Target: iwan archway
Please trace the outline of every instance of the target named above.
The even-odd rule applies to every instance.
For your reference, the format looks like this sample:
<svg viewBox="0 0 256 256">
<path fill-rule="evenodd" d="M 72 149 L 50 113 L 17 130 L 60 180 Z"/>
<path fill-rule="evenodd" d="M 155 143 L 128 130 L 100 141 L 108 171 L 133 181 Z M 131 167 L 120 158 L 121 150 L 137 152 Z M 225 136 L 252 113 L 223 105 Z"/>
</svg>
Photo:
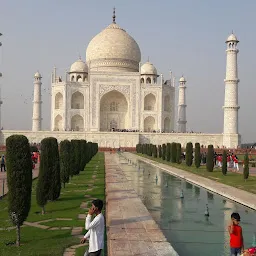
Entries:
<svg viewBox="0 0 256 256">
<path fill-rule="evenodd" d="M 100 131 L 109 131 L 119 129 L 130 129 L 129 124 L 128 105 L 127 101 L 124 95 L 121 93 L 115 90 L 112 91 L 107 93 L 101 98 L 100 105 Z"/>
</svg>

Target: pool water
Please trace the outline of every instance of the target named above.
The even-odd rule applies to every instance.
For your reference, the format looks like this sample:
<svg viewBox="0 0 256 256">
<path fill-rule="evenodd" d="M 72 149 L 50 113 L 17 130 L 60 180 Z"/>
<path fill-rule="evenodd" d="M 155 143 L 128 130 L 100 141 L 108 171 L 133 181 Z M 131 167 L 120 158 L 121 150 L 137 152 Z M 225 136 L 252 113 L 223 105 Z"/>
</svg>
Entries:
<svg viewBox="0 0 256 256">
<path fill-rule="evenodd" d="M 151 214 L 154 219 L 158 224 L 168 240 L 180 256 L 199 256 L 197 255 L 217 256 L 230 255 L 229 242 L 229 236 L 227 228 L 230 222 L 230 216 L 232 212 L 239 212 L 241 219 L 241 224 L 246 248 L 251 246 L 253 242 L 256 242 L 256 212 L 250 209 L 204 189 L 195 186 L 171 175 L 156 167 L 136 159 L 136 156 L 129 157 L 137 166 L 129 164 L 122 156 L 119 157 L 120 165 L 135 190 Z M 208 206 L 209 217 L 205 216 L 206 211 Z"/>
</svg>

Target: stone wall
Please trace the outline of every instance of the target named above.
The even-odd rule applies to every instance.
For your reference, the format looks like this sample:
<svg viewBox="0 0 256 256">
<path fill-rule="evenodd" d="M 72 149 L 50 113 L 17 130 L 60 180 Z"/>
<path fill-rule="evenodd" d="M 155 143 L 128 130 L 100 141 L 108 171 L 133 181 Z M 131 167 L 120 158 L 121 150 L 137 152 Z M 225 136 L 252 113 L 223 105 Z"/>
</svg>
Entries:
<svg viewBox="0 0 256 256">
<path fill-rule="evenodd" d="M 214 147 L 223 147 L 223 134 L 215 134 L 181 133 L 152 133 L 114 132 L 80 132 L 72 131 L 74 132 L 66 131 L 41 131 L 35 132 L 29 131 L 3 130 L 0 134 L 0 139 L 1 145 L 5 145 L 6 138 L 14 134 L 22 134 L 28 137 L 29 141 L 32 143 L 40 143 L 43 138 L 49 137 L 53 137 L 57 138 L 59 142 L 66 139 L 70 140 L 73 139 L 84 139 L 88 141 L 97 142 L 99 145 L 99 147 L 109 147 L 113 148 L 126 147 L 135 147 L 139 143 L 150 143 L 158 145 L 169 142 L 177 142 L 181 143 L 183 148 L 187 142 L 192 142 L 194 145 L 197 141 L 202 145 L 207 146 L 210 144 L 214 145 Z M 236 148 L 240 143 L 240 135 L 233 135 L 229 137 L 229 140 L 225 140 L 227 144 L 225 146 L 228 148 Z"/>
</svg>

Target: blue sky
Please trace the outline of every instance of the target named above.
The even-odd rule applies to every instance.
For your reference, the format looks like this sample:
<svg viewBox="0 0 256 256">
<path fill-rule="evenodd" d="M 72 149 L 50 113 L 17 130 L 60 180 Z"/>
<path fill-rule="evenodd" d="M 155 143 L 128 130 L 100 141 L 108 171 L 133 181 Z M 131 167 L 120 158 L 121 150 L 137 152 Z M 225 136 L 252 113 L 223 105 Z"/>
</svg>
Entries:
<svg viewBox="0 0 256 256">
<path fill-rule="evenodd" d="M 225 40 L 233 29 L 240 42 L 238 46 L 240 51 L 238 58 L 240 83 L 239 88 L 239 128 L 243 142 L 256 141 L 256 119 L 253 114 L 256 91 L 254 83 L 254 77 L 256 65 L 256 35 L 255 31 L 256 17 L 256 0 L 250 0 L 214 0 L 182 0 L 176 1 L 166 0 L 156 1 L 136 0 L 123 1 L 106 0 L 94 1 L 76 0 L 72 1 L 62 0 L 46 0 L 42 1 L 22 0 L 2 0 L 0 4 L 0 32 L 5 35 L 1 37 L 3 46 L 0 52 L 0 69 L 3 74 L 1 81 L 3 102 L 2 109 L 2 126 L 6 129 L 31 129 L 33 82 L 33 74 L 39 70 L 43 77 L 43 129 L 50 129 L 50 96 L 48 90 L 50 86 L 50 76 L 54 66 L 58 67 L 58 74 L 64 76 L 64 73 L 80 55 L 84 60 L 86 48 L 91 39 L 109 24 L 112 20 L 112 7 L 116 7 L 117 23 L 127 31 L 139 44 L 142 54 L 142 62 L 146 61 L 149 56 L 159 73 L 163 73 L 166 80 L 170 69 L 178 79 L 183 73 L 187 80 L 187 126 L 189 130 L 219 133 L 223 132 L 223 121 L 224 85 L 226 59 L 225 50 Z"/>
</svg>

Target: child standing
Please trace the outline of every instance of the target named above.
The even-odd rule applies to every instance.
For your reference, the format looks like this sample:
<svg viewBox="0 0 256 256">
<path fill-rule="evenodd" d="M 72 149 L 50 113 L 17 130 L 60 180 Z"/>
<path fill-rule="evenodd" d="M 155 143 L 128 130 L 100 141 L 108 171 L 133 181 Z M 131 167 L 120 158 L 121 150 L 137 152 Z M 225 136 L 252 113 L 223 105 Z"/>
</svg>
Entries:
<svg viewBox="0 0 256 256">
<path fill-rule="evenodd" d="M 228 229 L 230 236 L 230 246 L 231 256 L 240 256 L 244 250 L 244 246 L 243 239 L 242 230 L 241 226 L 239 226 L 240 219 L 240 215 L 237 213 L 232 213 L 231 216 L 231 222 L 229 226 L 228 225 Z"/>
</svg>

